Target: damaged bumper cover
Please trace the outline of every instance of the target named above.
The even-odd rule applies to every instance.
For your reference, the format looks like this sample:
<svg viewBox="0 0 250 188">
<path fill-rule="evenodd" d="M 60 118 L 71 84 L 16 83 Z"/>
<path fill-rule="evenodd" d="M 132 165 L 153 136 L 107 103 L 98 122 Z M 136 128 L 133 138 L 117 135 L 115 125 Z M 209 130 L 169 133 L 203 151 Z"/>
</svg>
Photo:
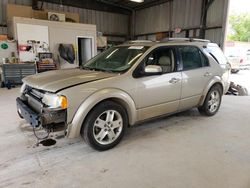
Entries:
<svg viewBox="0 0 250 188">
<path fill-rule="evenodd" d="M 60 110 L 62 109 L 56 110 L 47 109 L 43 110 L 43 113 L 38 113 L 34 110 L 24 101 L 19 97 L 16 100 L 17 109 L 20 116 L 26 120 L 31 126 L 36 128 L 37 127 L 41 126 L 45 128 L 47 128 L 50 126 L 61 124 L 66 124 L 66 110 Z"/>
</svg>

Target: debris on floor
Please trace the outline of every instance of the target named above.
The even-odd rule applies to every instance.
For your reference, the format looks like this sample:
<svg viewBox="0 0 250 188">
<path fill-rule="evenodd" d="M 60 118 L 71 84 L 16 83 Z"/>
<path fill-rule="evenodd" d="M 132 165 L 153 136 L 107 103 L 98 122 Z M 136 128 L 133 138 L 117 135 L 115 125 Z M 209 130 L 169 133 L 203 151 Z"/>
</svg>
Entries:
<svg viewBox="0 0 250 188">
<path fill-rule="evenodd" d="M 240 85 L 233 83 L 235 82 L 230 82 L 230 86 L 226 94 L 228 95 L 243 96 L 247 96 L 248 94 L 248 92 L 246 88 Z"/>
</svg>

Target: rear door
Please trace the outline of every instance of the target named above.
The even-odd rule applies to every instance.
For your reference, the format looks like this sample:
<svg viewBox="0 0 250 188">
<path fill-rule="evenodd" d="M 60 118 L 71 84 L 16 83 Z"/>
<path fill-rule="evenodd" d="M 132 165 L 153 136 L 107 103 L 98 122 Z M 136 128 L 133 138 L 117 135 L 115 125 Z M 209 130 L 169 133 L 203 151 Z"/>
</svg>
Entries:
<svg viewBox="0 0 250 188">
<path fill-rule="evenodd" d="M 199 48 L 195 46 L 187 45 L 185 46 L 178 46 L 179 55 L 182 65 L 182 88 L 180 104 L 180 110 L 187 109 L 192 107 L 197 106 L 203 93 L 205 87 L 206 87 L 210 80 L 213 76 L 213 71 L 209 64 L 209 62 L 207 58 Z"/>
<path fill-rule="evenodd" d="M 229 77 L 231 72 L 231 68 L 229 63 L 222 51 L 218 45 L 213 43 L 209 43 L 207 46 L 207 48 L 205 49 L 215 60 L 221 67 L 223 70 L 223 75 L 222 77 L 224 85 L 224 93 L 227 92 L 228 89 L 230 84 Z"/>
</svg>

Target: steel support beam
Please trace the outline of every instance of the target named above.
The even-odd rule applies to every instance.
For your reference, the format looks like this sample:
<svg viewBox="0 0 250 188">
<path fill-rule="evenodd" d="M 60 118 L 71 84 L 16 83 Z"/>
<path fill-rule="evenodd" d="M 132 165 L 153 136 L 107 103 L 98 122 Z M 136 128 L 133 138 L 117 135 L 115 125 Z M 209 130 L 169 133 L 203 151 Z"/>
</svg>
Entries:
<svg viewBox="0 0 250 188">
<path fill-rule="evenodd" d="M 201 21 L 200 34 L 200 38 L 203 39 L 205 38 L 206 27 L 207 19 L 207 13 L 209 8 L 212 4 L 215 1 L 213 0 L 203 0 L 202 7 Z"/>
<path fill-rule="evenodd" d="M 133 9 L 126 6 L 121 5 L 116 3 L 113 3 L 109 1 L 105 0 L 97 0 L 97 2 L 103 3 L 111 6 L 121 8 L 132 12 L 133 10 Z"/>
</svg>

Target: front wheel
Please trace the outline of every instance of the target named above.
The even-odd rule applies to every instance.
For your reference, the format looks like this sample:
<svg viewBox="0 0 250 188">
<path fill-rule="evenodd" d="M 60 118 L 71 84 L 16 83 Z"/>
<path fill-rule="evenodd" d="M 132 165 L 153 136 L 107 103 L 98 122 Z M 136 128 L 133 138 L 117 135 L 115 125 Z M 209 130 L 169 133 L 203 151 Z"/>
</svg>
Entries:
<svg viewBox="0 0 250 188">
<path fill-rule="evenodd" d="M 96 106 L 90 113 L 87 117 L 85 122 L 82 127 L 81 134 L 85 141 L 93 148 L 97 150 L 102 151 L 110 149 L 117 145 L 121 140 L 125 132 L 128 122 L 127 114 L 124 108 L 120 105 L 114 102 L 110 101 L 105 101 Z"/>
<path fill-rule="evenodd" d="M 222 90 L 220 86 L 216 85 L 212 87 L 208 93 L 204 102 L 202 106 L 198 108 L 201 114 L 207 115 L 208 116 L 212 116 L 216 114 L 220 107 L 222 95 Z"/>
</svg>

